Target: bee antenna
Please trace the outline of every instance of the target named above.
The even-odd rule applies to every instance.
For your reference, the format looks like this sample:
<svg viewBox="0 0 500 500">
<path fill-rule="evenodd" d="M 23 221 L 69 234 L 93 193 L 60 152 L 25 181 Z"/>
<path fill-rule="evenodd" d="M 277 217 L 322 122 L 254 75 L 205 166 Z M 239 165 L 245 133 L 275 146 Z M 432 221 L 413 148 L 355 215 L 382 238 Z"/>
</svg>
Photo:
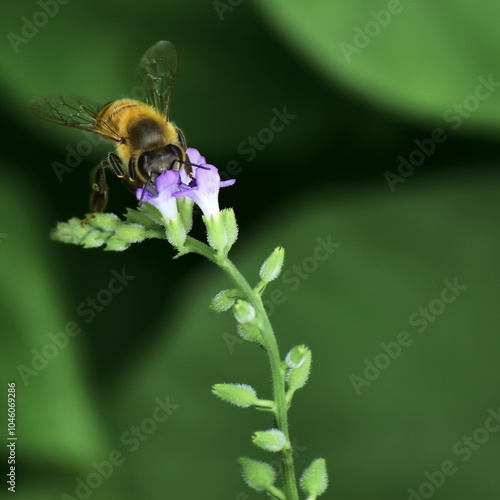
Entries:
<svg viewBox="0 0 500 500">
<path fill-rule="evenodd" d="M 192 163 L 188 161 L 185 161 L 179 160 L 179 163 L 186 165 L 192 166 L 203 169 L 207 170 L 211 170 L 208 167 Z"/>
</svg>

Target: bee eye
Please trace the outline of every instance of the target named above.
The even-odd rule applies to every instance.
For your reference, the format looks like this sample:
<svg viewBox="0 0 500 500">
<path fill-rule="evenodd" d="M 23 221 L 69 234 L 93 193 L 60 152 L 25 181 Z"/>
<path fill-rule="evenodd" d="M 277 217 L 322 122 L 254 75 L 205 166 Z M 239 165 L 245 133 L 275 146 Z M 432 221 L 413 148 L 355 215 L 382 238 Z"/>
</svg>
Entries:
<svg viewBox="0 0 500 500">
<path fill-rule="evenodd" d="M 148 167 L 150 162 L 150 156 L 148 152 L 144 152 L 139 156 L 136 166 L 137 164 L 137 169 L 140 174 L 146 179 L 149 175 Z"/>
<path fill-rule="evenodd" d="M 181 130 L 179 129 L 177 129 L 177 131 L 178 139 L 182 149 L 185 151 L 186 151 L 187 147 L 186 141 L 184 136 Z"/>
</svg>

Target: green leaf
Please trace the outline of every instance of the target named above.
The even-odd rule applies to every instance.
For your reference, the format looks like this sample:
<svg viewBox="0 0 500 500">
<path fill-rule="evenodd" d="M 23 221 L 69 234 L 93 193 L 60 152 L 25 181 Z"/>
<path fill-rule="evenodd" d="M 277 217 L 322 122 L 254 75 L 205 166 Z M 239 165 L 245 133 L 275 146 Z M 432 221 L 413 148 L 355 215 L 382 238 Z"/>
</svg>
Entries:
<svg viewBox="0 0 500 500">
<path fill-rule="evenodd" d="M 55 250 L 56 245 L 48 239 L 47 221 L 41 215 L 42 200 L 20 179 L 9 174 L 4 176 L 0 185 L 0 210 L 5 216 L 0 226 L 0 274 L 1 309 L 0 320 L 0 381 L 16 383 L 16 429 L 18 440 L 16 463 L 18 481 L 16 492 L 23 498 L 41 498 L 60 497 L 62 493 L 75 494 L 75 477 L 87 478 L 92 461 L 106 459 L 111 446 L 104 431 L 100 405 L 95 400 L 82 363 L 82 343 L 90 328 L 76 313 L 75 305 L 64 285 L 65 279 L 60 263 L 60 255 Z M 32 490 L 27 476 L 38 477 L 37 471 L 45 470 L 46 474 Z M 101 493 L 112 498 L 115 478 L 103 486 Z M 26 481 L 23 486 L 19 473 L 23 468 Z M 15 172 L 14 168 L 3 166 L 3 172 Z M 58 472 L 53 474 L 46 464 L 51 464 Z M 22 465 L 29 462 L 31 466 L 27 469 Z"/>
<path fill-rule="evenodd" d="M 473 4 L 465 0 L 443 0 L 437 4 L 430 0 L 416 2 L 408 0 L 382 0 L 358 5 L 346 0 L 331 2 L 316 2 L 313 7 L 300 0 L 254 0 L 262 11 L 286 40 L 321 72 L 325 74 L 334 82 L 340 81 L 351 90 L 355 90 L 376 101 L 408 113 L 433 119 L 445 128 L 465 126 L 486 125 L 498 127 L 500 123 L 500 77 L 495 70 L 499 56 L 500 34 L 496 22 L 500 15 L 500 4 L 484 0 Z"/>
</svg>

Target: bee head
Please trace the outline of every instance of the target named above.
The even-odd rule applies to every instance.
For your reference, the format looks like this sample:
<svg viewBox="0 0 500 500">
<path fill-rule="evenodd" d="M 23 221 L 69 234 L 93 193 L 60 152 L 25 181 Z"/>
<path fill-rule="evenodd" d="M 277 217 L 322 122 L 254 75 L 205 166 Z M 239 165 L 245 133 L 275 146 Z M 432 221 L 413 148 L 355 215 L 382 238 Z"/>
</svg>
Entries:
<svg viewBox="0 0 500 500">
<path fill-rule="evenodd" d="M 185 155 L 179 147 L 172 144 L 142 153 L 139 157 L 137 166 L 140 173 L 144 178 L 148 178 L 152 175 L 155 179 L 159 175 L 163 173 L 167 170 L 179 170 L 184 161 Z"/>
<path fill-rule="evenodd" d="M 149 191 L 151 194 L 156 195 L 155 183 L 158 176 L 168 170 L 180 170 L 181 166 L 185 163 L 185 155 L 181 149 L 175 145 L 171 144 L 169 145 L 160 147 L 150 151 L 144 152 L 139 156 L 137 164 L 137 169 L 144 180 L 146 180 L 145 186 L 145 190 Z"/>
</svg>

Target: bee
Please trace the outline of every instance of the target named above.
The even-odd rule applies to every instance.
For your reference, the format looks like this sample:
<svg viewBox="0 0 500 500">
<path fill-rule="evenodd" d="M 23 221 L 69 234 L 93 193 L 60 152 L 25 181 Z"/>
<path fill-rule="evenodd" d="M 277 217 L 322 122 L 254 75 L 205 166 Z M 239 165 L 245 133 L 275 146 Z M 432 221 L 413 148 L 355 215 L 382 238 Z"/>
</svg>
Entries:
<svg viewBox="0 0 500 500">
<path fill-rule="evenodd" d="M 147 50 L 141 60 L 134 77 L 135 89 L 144 92 L 144 102 L 131 99 L 122 99 L 111 102 L 103 106 L 85 98 L 68 95 L 53 95 L 31 101 L 30 107 L 37 116 L 55 123 L 91 132 L 115 142 L 116 152 L 108 154 L 107 158 L 92 169 L 91 182 L 90 211 L 95 212 L 104 212 L 109 198 L 109 190 L 106 178 L 106 170 L 111 169 L 127 188 L 135 194 L 138 188 L 157 196 L 155 182 L 158 176 L 168 170 L 184 170 L 189 177 L 192 170 L 187 154 L 186 140 L 181 130 L 173 123 L 169 121 L 169 115 L 172 92 L 177 75 L 178 59 L 176 50 L 173 44 L 167 41 L 160 41 Z"/>
</svg>

